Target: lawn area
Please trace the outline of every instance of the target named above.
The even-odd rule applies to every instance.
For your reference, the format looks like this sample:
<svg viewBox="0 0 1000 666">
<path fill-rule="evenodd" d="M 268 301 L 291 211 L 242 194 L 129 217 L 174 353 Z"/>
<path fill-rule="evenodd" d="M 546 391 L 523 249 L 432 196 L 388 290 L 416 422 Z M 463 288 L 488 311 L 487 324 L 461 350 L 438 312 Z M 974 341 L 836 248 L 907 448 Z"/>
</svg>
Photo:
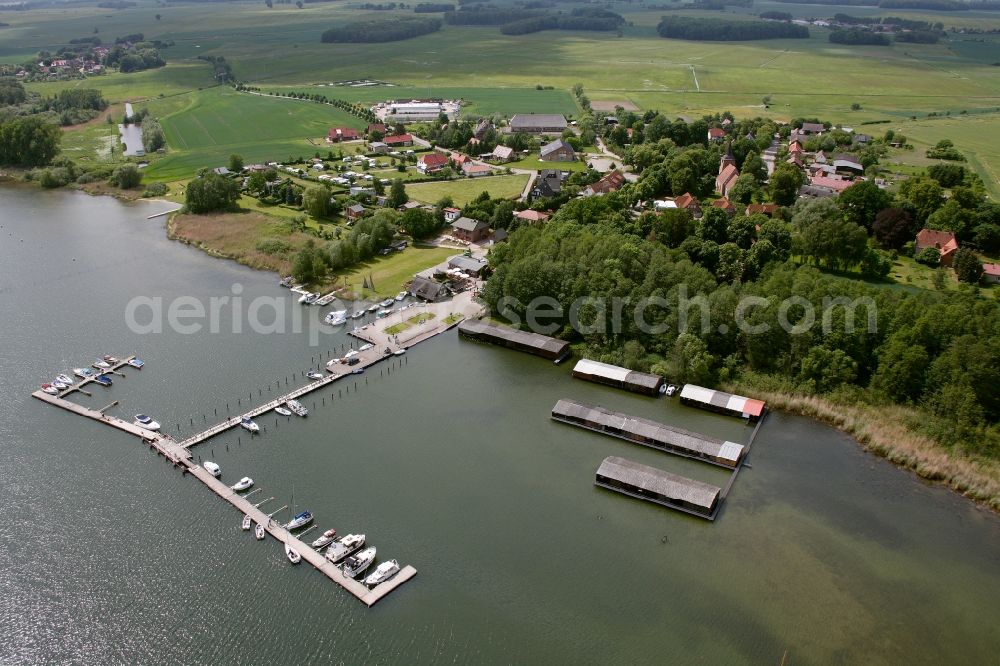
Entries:
<svg viewBox="0 0 1000 666">
<path fill-rule="evenodd" d="M 384 332 L 389 335 L 395 335 L 405 330 L 414 326 L 417 326 L 430 320 L 436 316 L 433 313 L 423 312 L 407 319 L 397 324 L 387 327 Z"/>
<path fill-rule="evenodd" d="M 374 283 L 375 289 L 374 293 L 382 297 L 393 296 L 403 289 L 403 285 L 409 282 L 416 273 L 441 263 L 460 251 L 454 249 L 411 245 L 402 252 L 394 253 L 385 257 L 381 256 L 359 265 L 346 275 L 346 283 L 358 294 L 371 295 L 372 291 L 362 288 L 365 278 L 370 278 Z M 345 280 L 343 276 L 337 281 L 342 284 Z"/>
<path fill-rule="evenodd" d="M 407 186 L 406 191 L 412 199 L 428 203 L 435 203 L 445 196 L 451 196 L 456 206 L 463 206 L 478 196 L 484 191 L 489 192 L 492 198 L 514 198 L 519 196 L 527 182 L 528 175 L 516 175 L 492 176 L 476 178 L 464 178 L 448 181 L 420 183 Z"/>
<path fill-rule="evenodd" d="M 546 169 L 558 169 L 564 171 L 585 171 L 587 167 L 586 163 L 581 161 L 567 162 L 557 162 L 543 161 L 536 155 L 532 155 L 517 161 L 511 162 L 505 165 L 513 169 L 539 170 Z"/>
<path fill-rule="evenodd" d="M 189 94 L 182 108 L 174 108 L 165 113 L 155 100 L 146 105 L 159 118 L 165 132 L 169 148 L 168 154 L 152 162 L 146 174 L 150 180 L 168 181 L 190 176 L 199 168 L 225 165 L 231 153 L 241 154 L 247 163 L 311 156 L 317 151 L 325 155 L 331 147 L 321 140 L 332 125 L 359 127 L 363 124 L 359 119 L 335 107 L 298 100 L 243 94 L 227 87 L 217 87 Z M 171 100 L 168 107 L 176 107 L 176 102 Z"/>
</svg>

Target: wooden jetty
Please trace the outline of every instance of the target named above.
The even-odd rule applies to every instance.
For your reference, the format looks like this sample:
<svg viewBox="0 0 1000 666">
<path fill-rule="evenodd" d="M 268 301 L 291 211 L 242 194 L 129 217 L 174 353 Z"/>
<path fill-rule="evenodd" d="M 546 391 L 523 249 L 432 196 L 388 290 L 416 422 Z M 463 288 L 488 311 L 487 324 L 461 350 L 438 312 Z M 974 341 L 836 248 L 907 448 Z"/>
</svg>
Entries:
<svg viewBox="0 0 1000 666">
<path fill-rule="evenodd" d="M 318 298 L 313 304 L 319 306 L 326 306 L 330 304 L 336 298 L 338 294 L 335 290 Z"/>
<path fill-rule="evenodd" d="M 372 588 L 343 575 L 339 568 L 283 527 L 250 501 L 247 496 L 233 490 L 195 462 L 190 451 L 190 447 L 238 424 L 243 415 L 259 415 L 290 399 L 296 398 L 328 385 L 346 375 L 332 374 L 314 381 L 283 396 L 212 427 L 180 442 L 165 434 L 144 429 L 130 422 L 104 413 L 113 403 L 101 409 L 92 409 L 64 398 L 92 380 L 84 380 L 58 395 L 51 395 L 39 390 L 31 394 L 34 398 L 112 427 L 137 437 L 186 473 L 201 481 L 204 485 L 255 523 L 263 525 L 268 533 L 283 544 L 288 544 L 319 571 L 370 607 L 399 586 L 411 579 L 418 571 L 407 564 L 391 579 Z M 356 368 L 373 364 L 386 357 L 368 354 Z M 115 370 L 127 364 L 134 356 L 112 366 Z"/>
</svg>

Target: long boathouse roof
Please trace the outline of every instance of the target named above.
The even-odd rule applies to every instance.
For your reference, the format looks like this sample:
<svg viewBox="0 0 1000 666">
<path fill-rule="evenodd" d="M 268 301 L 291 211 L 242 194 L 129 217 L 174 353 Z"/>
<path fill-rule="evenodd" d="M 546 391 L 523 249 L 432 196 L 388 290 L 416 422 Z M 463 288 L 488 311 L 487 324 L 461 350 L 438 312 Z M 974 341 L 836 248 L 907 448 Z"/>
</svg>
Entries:
<svg viewBox="0 0 1000 666">
<path fill-rule="evenodd" d="M 620 385 L 624 388 L 652 394 L 656 393 L 663 382 L 663 378 L 657 375 L 635 371 L 625 368 L 587 359 L 582 359 L 574 366 L 573 375 L 577 377 L 614 385 Z"/>
<path fill-rule="evenodd" d="M 682 402 L 696 403 L 715 410 L 724 411 L 757 419 L 763 414 L 765 407 L 764 401 L 731 394 L 687 383 L 682 389 L 680 395 Z"/>
<path fill-rule="evenodd" d="M 459 325 L 459 331 L 468 336 L 511 346 L 525 351 L 529 351 L 548 358 L 559 358 L 569 351 L 569 342 L 547 336 L 504 326 L 500 326 L 479 320 L 472 319 L 464 321 Z"/>
<path fill-rule="evenodd" d="M 599 482 L 606 480 L 627 490 L 634 490 L 647 499 L 685 506 L 706 515 L 711 514 L 714 510 L 721 492 L 719 487 L 677 475 L 633 461 L 615 456 L 611 456 L 604 459 L 596 473 Z"/>
</svg>

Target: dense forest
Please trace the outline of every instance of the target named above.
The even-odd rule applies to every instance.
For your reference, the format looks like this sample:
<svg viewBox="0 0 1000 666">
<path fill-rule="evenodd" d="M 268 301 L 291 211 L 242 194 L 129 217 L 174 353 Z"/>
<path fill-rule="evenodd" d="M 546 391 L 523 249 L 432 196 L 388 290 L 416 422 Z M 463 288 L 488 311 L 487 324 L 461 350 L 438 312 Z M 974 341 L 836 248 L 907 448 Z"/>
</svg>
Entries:
<svg viewBox="0 0 1000 666">
<path fill-rule="evenodd" d="M 673 16 L 668 16 L 663 18 L 656 28 L 660 37 L 704 41 L 742 41 L 787 38 L 809 38 L 809 30 L 804 26 L 789 23 L 769 21 L 753 21 Z"/>
<path fill-rule="evenodd" d="M 606 9 L 584 7 L 574 9 L 569 14 L 548 12 L 543 10 L 520 8 L 497 8 L 491 5 L 486 7 L 464 8 L 445 15 L 445 22 L 456 25 L 501 25 L 501 33 L 509 35 L 519 35 L 548 30 L 567 30 L 604 31 L 617 30 L 625 21 L 621 15 Z"/>
<path fill-rule="evenodd" d="M 455 5 L 446 3 L 432 3 L 424 2 L 415 5 L 413 9 L 414 13 L 432 13 L 451 12 L 456 10 Z"/>
<path fill-rule="evenodd" d="M 867 45 L 890 46 L 892 42 L 887 35 L 866 30 L 856 29 L 845 29 L 833 30 L 829 35 L 829 41 L 832 43 L 852 45 Z"/>
<path fill-rule="evenodd" d="M 321 41 L 325 43 L 379 43 L 403 40 L 435 32 L 440 30 L 442 23 L 440 19 L 434 18 L 420 18 L 412 17 L 351 23 L 338 27 L 329 29 L 322 33 Z"/>
</svg>

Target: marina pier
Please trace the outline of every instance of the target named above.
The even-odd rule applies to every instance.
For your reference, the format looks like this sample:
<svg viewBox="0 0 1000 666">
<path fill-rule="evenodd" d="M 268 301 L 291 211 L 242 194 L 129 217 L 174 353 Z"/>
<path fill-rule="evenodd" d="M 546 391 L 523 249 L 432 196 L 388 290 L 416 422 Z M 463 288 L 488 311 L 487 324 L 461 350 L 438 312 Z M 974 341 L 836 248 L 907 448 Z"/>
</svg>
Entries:
<svg viewBox="0 0 1000 666">
<path fill-rule="evenodd" d="M 399 572 L 387 581 L 371 588 L 356 580 L 346 577 L 336 565 L 273 519 L 244 495 L 232 489 L 194 461 L 190 448 L 237 425 L 244 416 L 258 416 L 286 402 L 325 387 L 351 373 L 331 373 L 319 380 L 315 380 L 284 395 L 226 420 L 179 442 L 167 434 L 143 428 L 126 420 L 105 414 L 109 406 L 99 409 L 93 409 L 68 400 L 66 396 L 78 391 L 87 394 L 80 388 L 94 379 L 84 379 L 55 396 L 40 390 L 31 393 L 33 397 L 46 403 L 115 428 L 134 436 L 163 456 L 176 467 L 200 481 L 211 491 L 265 529 L 273 538 L 292 548 L 321 573 L 370 607 L 417 574 L 417 570 L 409 565 L 402 566 Z M 381 349 L 372 349 L 357 355 L 359 363 L 345 368 L 359 369 L 372 365 L 386 358 Z M 134 356 L 112 364 L 111 373 L 126 365 Z"/>
</svg>

